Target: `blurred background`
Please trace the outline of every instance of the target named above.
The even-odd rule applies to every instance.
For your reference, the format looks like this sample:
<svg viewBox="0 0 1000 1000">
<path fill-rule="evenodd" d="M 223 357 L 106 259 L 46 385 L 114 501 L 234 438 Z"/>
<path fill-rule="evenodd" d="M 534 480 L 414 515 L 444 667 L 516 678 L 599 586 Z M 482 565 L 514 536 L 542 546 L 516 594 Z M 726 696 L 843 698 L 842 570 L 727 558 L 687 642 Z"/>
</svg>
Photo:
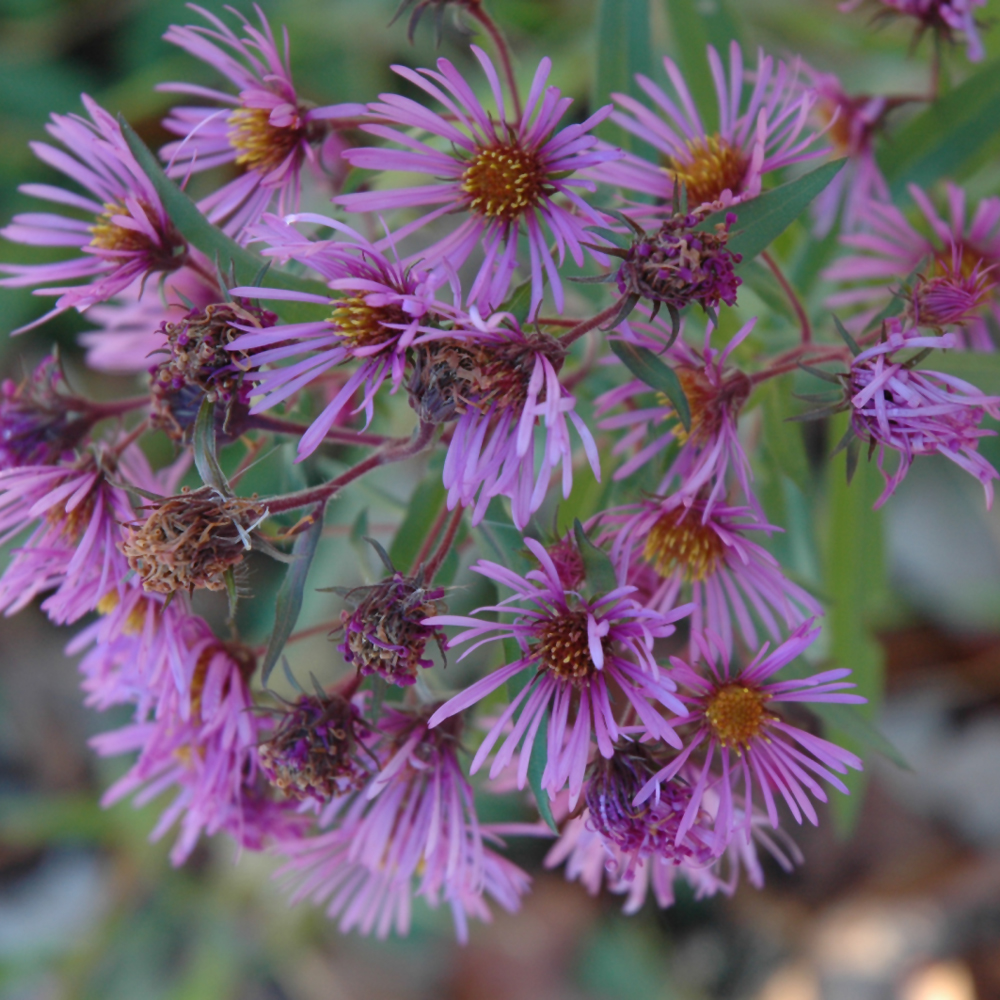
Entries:
<svg viewBox="0 0 1000 1000">
<path fill-rule="evenodd" d="M 541 866 L 545 844 L 520 845 L 512 856 L 535 874 L 535 888 L 518 916 L 497 915 L 493 925 L 474 925 L 468 946 L 455 946 L 447 916 L 418 909 L 412 937 L 383 943 L 341 934 L 309 907 L 289 910 L 267 857 L 237 857 L 228 841 L 204 842 L 184 870 L 170 869 L 166 844 L 146 839 L 162 804 L 101 810 L 97 800 L 122 767 L 94 757 L 87 737 L 125 721 L 83 709 L 73 661 L 62 654 L 71 631 L 58 631 L 32 609 L 0 622 L 0 1000 L 576 1000 L 626 997 L 632 1000 L 981 1000 L 1000 998 L 1000 512 L 984 513 L 980 488 L 943 459 L 916 463 L 880 525 L 887 570 L 864 582 L 864 613 L 878 635 L 888 688 L 879 723 L 911 768 L 870 755 L 867 785 L 821 829 L 794 831 L 807 862 L 791 876 L 771 866 L 763 893 L 745 885 L 732 900 L 698 902 L 682 894 L 673 910 L 622 917 L 619 897 L 595 898 Z M 26 144 L 41 137 L 48 113 L 78 111 L 81 90 L 126 116 L 151 145 L 167 138 L 158 123 L 170 102 L 153 85 L 173 78 L 215 84 L 211 70 L 160 41 L 166 26 L 194 18 L 175 0 L 0 0 L 0 219 L 30 207 L 16 185 L 45 177 Z M 277 0 L 262 4 L 274 25 L 288 24 L 299 92 L 321 102 L 369 100 L 391 85 L 390 62 L 425 65 L 435 57 L 431 14 L 408 46 L 404 20 L 388 28 L 395 0 Z M 928 41 L 912 52 L 907 25 L 870 29 L 867 12 L 839 13 L 834 0 L 740 0 L 728 6 L 745 39 L 777 55 L 800 53 L 815 67 L 839 73 L 850 92 L 916 92 L 926 85 Z M 554 81 L 577 99 L 573 115 L 585 115 L 593 76 L 595 3 L 591 0 L 491 0 L 489 7 L 512 41 L 524 74 L 546 53 L 554 60 Z M 58 341 L 76 385 L 91 386 L 74 340 L 88 323 L 73 313 L 12 343 L 5 335 L 43 308 L 32 295 L 0 290 L 0 369 L 14 378 Z M 361 499 L 377 536 L 382 519 L 395 523 L 411 482 L 378 483 Z M 1000 164 L 995 143 L 962 180 L 973 197 L 1000 193 Z M 676 53 L 687 41 L 665 3 L 653 2 L 656 49 Z M 460 59 L 463 39 L 446 16 L 442 51 Z M 298 661 L 331 655 L 321 641 L 296 647 Z M 1000 24 L 984 33 L 989 59 L 1000 56 Z M 955 80 L 969 69 L 959 48 L 947 60 Z M 697 0 L 699 14 L 713 18 L 718 0 Z M 1000 21 L 1000 2 L 990 0 L 982 20 Z M 3 259 L 25 259 L 25 249 L 3 245 Z M 124 394 L 128 383 L 111 379 L 103 387 Z M 337 515 L 347 526 L 355 522 L 356 506 Z"/>
</svg>

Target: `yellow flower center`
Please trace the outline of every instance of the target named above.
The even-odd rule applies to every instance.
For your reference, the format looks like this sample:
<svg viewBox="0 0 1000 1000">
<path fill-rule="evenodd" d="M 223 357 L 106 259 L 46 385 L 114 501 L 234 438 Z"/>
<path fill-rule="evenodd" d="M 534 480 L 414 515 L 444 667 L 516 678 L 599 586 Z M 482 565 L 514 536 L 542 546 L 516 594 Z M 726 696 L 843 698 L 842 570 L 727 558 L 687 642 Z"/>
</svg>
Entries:
<svg viewBox="0 0 1000 1000">
<path fill-rule="evenodd" d="M 648 533 L 643 556 L 654 565 L 660 576 L 668 576 L 677 569 L 683 570 L 687 581 L 702 581 L 715 572 L 725 553 L 725 546 L 719 535 L 708 525 L 702 523 L 696 512 L 680 507 L 663 512 Z"/>
<path fill-rule="evenodd" d="M 668 158 L 666 169 L 676 184 L 683 184 L 687 191 L 688 205 L 693 208 L 704 203 L 716 201 L 726 189 L 736 194 L 745 174 L 749 162 L 741 150 L 735 147 L 717 133 L 715 135 L 687 140 L 688 157 L 684 160 L 674 157 Z"/>
<path fill-rule="evenodd" d="M 279 167 L 296 148 L 305 132 L 301 126 L 277 126 L 270 123 L 270 110 L 263 108 L 238 108 L 229 115 L 227 123 L 230 127 L 226 136 L 231 146 L 237 151 L 236 164 L 250 170 L 269 172 Z"/>
<path fill-rule="evenodd" d="M 462 176 L 462 190 L 472 197 L 469 208 L 487 217 L 512 221 L 536 204 L 542 196 L 545 174 L 537 154 L 514 143 L 482 149 L 470 162 Z"/>
<path fill-rule="evenodd" d="M 104 250 L 134 252 L 150 250 L 150 240 L 146 234 L 117 224 L 113 220 L 114 216 L 126 216 L 130 213 L 122 202 L 109 202 L 104 205 L 105 211 L 95 219 L 95 224 L 89 227 L 89 231 L 92 235 L 90 246 Z M 156 217 L 151 207 L 140 202 L 147 215 Z"/>
<path fill-rule="evenodd" d="M 765 708 L 767 696 L 756 690 L 734 682 L 720 688 L 709 701 L 705 711 L 705 716 L 715 735 L 724 746 L 747 747 L 752 739 L 758 736 L 765 725 L 772 716 Z"/>
<path fill-rule="evenodd" d="M 332 313 L 331 320 L 336 326 L 347 346 L 354 349 L 376 346 L 390 341 L 399 336 L 401 329 L 387 325 L 405 323 L 409 320 L 400 308 L 393 306 L 372 306 L 368 304 L 365 295 L 356 295 L 344 299 L 337 304 Z"/>
<path fill-rule="evenodd" d="M 541 639 L 531 650 L 544 668 L 576 686 L 582 686 L 595 668 L 589 646 L 587 613 L 583 611 L 574 611 L 546 621 L 541 627 Z M 606 638 L 601 640 L 606 653 L 609 644 Z"/>
<path fill-rule="evenodd" d="M 128 616 L 122 628 L 123 633 L 127 635 L 137 635 L 143 630 L 146 620 L 149 602 L 143 598 L 136 602 L 135 606 Z M 105 594 L 99 601 L 95 609 L 102 615 L 106 615 L 112 612 L 120 603 L 118 592 L 114 589 Z"/>
<path fill-rule="evenodd" d="M 959 246 L 960 254 L 955 255 L 950 245 L 935 252 L 930 278 L 940 278 L 953 280 L 957 278 L 969 279 L 977 269 L 983 270 L 995 263 L 967 244 L 963 243 Z"/>
</svg>

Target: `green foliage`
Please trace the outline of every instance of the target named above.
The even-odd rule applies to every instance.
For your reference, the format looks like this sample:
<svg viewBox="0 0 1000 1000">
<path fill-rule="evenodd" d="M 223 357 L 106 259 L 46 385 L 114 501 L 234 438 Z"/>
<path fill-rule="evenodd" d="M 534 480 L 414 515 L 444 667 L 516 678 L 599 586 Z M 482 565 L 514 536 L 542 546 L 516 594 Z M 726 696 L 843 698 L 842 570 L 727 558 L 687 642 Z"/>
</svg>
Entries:
<svg viewBox="0 0 1000 1000">
<path fill-rule="evenodd" d="M 593 95 L 593 106 L 599 107 L 610 102 L 610 95 L 615 92 L 636 95 L 640 93 L 634 79 L 636 73 L 649 75 L 653 66 L 650 25 L 650 0 L 600 0 L 596 24 L 597 56 Z M 606 119 L 597 129 L 597 134 L 607 141 L 638 152 L 641 144 L 632 135 Z"/>
<path fill-rule="evenodd" d="M 616 339 L 609 342 L 612 350 L 635 377 L 667 397 L 684 428 L 690 431 L 691 421 L 690 407 L 679 378 L 674 370 L 666 364 L 651 350 Z"/>
</svg>

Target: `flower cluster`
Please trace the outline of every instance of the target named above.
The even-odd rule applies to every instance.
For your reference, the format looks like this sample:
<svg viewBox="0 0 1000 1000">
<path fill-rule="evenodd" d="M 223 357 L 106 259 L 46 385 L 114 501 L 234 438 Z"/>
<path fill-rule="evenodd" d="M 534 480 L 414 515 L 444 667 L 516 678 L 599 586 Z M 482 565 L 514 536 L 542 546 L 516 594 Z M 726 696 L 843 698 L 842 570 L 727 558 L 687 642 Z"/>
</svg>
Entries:
<svg viewBox="0 0 1000 1000">
<path fill-rule="evenodd" d="M 885 478 L 884 505 L 919 455 L 943 455 L 991 489 L 997 473 L 979 448 L 1000 401 L 948 371 L 945 349 L 991 350 L 1000 312 L 1000 197 L 986 196 L 970 215 L 962 188 L 948 182 L 946 221 L 929 192 L 910 187 L 917 214 L 896 206 L 875 154 L 889 112 L 915 98 L 848 94 L 836 77 L 761 53 L 747 66 L 739 44 L 705 53 L 719 107 L 711 125 L 673 60 L 662 62 L 669 88 L 639 74 L 640 99 L 623 94 L 577 118 L 543 57 L 523 98 L 504 37 L 479 1 L 460 4 L 493 41 L 499 60 L 472 44 L 465 61 L 439 58 L 434 69 L 392 66 L 404 89 L 367 104 L 313 105 L 294 84 L 289 50 L 257 7 L 253 20 L 193 8 L 205 23 L 170 27 L 164 38 L 220 73 L 226 89 L 170 82 L 158 89 L 193 99 L 168 111 L 161 169 L 134 133 L 84 95 L 87 117 L 56 114 L 35 154 L 76 186 L 25 185 L 63 214 L 20 214 L 1 232 L 10 242 L 68 249 L 67 260 L 1 264 L 2 283 L 58 297 L 47 318 L 74 307 L 99 326 L 81 335 L 89 369 L 131 377 L 139 395 L 90 401 L 52 355 L 0 392 L 0 609 L 11 615 L 35 600 L 56 625 L 88 620 L 71 644 L 89 706 L 130 708 L 131 722 L 92 741 L 98 753 L 135 755 L 104 801 L 174 794 L 153 836 L 178 826 L 172 861 L 184 862 L 202 834 L 226 833 L 244 847 L 280 854 L 293 899 L 312 899 L 347 931 L 406 933 L 415 899 L 450 911 L 460 940 L 496 906 L 514 912 L 531 879 L 503 855 L 506 836 L 559 836 L 546 857 L 595 893 L 604 883 L 633 913 L 648 896 L 669 907 L 679 879 L 701 897 L 762 883 L 761 849 L 786 868 L 803 860 L 781 822 L 820 822 L 827 797 L 862 760 L 823 737 L 807 706 L 860 704 L 849 666 L 824 659 L 822 579 L 790 576 L 774 543 L 791 500 L 812 503 L 781 462 L 800 446 L 791 389 L 800 366 L 838 389 L 813 415 L 847 424 L 848 471 L 865 444 Z M 976 1 L 883 2 L 945 38 L 961 31 L 977 58 Z M 475 795 L 488 784 L 498 793 L 529 793 L 545 823 L 480 823 Z M 774 231 L 838 166 L 803 173 L 829 155 L 850 161 L 814 202 L 815 226 Z M 846 323 L 817 315 L 818 294 L 794 286 L 821 259 Z M 296 641 L 324 633 L 333 640 L 303 688 Z M 258 588 L 255 551 L 283 564 L 284 583 Z M 224 634 L 195 611 L 223 599 L 194 591 L 225 592 L 229 605 Z M 399 525 L 368 524 L 368 497 L 400 512 Z M 373 576 L 360 540 L 392 531 L 391 543 L 368 538 L 386 570 Z M 196 208 L 171 183 L 202 171 Z M 795 471 L 819 493 L 815 447 Z M 331 614 L 295 631 L 300 610 L 314 616 L 325 599 Z M 605 140 L 616 126 L 636 140 L 628 152 Z M 146 458 L 168 446 L 177 457 L 154 472 Z"/>
</svg>

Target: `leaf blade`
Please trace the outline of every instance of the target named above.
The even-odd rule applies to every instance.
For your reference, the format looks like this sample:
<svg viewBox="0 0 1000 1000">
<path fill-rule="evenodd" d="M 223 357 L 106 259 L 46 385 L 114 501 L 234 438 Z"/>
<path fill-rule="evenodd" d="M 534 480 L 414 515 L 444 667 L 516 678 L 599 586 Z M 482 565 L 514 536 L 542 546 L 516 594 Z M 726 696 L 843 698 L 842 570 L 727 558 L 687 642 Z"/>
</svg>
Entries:
<svg viewBox="0 0 1000 1000">
<path fill-rule="evenodd" d="M 676 372 L 666 364 L 652 351 L 614 338 L 609 342 L 615 354 L 636 378 L 665 395 L 673 407 L 685 429 L 689 431 L 691 426 L 691 413 L 688 401 Z"/>
</svg>

